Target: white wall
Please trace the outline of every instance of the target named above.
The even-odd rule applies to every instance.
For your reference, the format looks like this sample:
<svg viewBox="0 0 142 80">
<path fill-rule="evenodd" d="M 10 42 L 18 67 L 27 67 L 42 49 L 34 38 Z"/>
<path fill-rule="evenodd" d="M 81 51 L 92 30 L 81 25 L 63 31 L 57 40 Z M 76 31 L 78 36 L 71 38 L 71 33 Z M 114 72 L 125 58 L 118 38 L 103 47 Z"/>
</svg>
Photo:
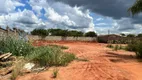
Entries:
<svg viewBox="0 0 142 80">
<path fill-rule="evenodd" d="M 96 41 L 96 37 L 68 37 L 54 36 L 48 36 L 44 38 L 44 40 L 55 41 L 63 41 L 61 40 L 70 41 Z M 28 35 L 28 39 L 31 40 L 38 40 L 43 39 L 39 36 Z"/>
</svg>

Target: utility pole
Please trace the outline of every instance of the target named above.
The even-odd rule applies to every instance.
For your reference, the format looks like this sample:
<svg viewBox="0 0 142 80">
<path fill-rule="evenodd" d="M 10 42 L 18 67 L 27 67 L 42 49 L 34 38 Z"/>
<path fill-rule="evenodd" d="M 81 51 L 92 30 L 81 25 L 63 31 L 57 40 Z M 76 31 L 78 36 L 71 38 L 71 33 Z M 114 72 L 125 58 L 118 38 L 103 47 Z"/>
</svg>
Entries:
<svg viewBox="0 0 142 80">
<path fill-rule="evenodd" d="M 107 42 L 109 42 L 109 40 L 110 30 L 108 28 L 108 37 Z"/>
<path fill-rule="evenodd" d="M 110 34 L 110 30 L 108 30 L 108 36 Z"/>
</svg>

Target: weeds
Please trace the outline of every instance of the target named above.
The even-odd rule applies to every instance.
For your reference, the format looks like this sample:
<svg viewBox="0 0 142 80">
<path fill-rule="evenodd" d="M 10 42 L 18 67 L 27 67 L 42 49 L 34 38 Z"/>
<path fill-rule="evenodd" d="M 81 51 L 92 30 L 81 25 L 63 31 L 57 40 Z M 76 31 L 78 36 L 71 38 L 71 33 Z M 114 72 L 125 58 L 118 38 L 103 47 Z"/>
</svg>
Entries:
<svg viewBox="0 0 142 80">
<path fill-rule="evenodd" d="M 137 58 L 142 58 L 142 41 L 134 41 L 130 43 L 129 43 L 127 47 L 126 46 L 126 50 L 130 51 L 134 51 L 136 54 Z"/>
<path fill-rule="evenodd" d="M 42 66 L 62 66 L 66 65 L 70 62 L 75 59 L 75 55 L 68 53 L 62 52 L 60 48 L 46 46 L 44 47 L 38 47 L 34 50 L 31 52 L 31 54 L 26 57 L 28 60 L 32 61 L 41 65 Z"/>
<path fill-rule="evenodd" d="M 17 76 L 21 74 L 21 71 L 23 67 L 25 62 L 23 60 L 19 60 L 16 64 L 15 62 L 15 66 L 12 72 L 11 76 L 11 80 L 15 80 Z"/>
<path fill-rule="evenodd" d="M 113 48 L 115 47 L 111 44 L 108 44 L 107 47 L 109 48 Z"/>
<path fill-rule="evenodd" d="M 52 78 L 56 78 L 58 74 L 58 70 L 59 71 L 56 67 L 56 69 L 54 69 L 52 74 Z"/>
<path fill-rule="evenodd" d="M 0 53 L 3 54 L 8 52 L 12 53 L 12 55 L 19 57 L 20 57 L 23 59 L 19 61 L 14 64 L 14 68 L 11 75 L 11 80 L 15 80 L 17 76 L 21 74 L 21 70 L 23 67 L 25 62 L 23 61 L 34 62 L 36 65 L 45 66 L 43 67 L 50 66 L 48 67 L 53 66 L 65 66 L 69 63 L 75 59 L 75 55 L 70 53 L 63 52 L 62 49 L 68 49 L 68 47 L 55 45 L 51 45 L 42 47 L 36 47 L 36 48 L 34 47 L 29 43 L 22 40 L 15 39 L 10 37 L 6 37 L 6 38 L 0 40 L 0 51 L 4 53 Z M 57 73 L 58 75 L 58 70 L 54 70 L 56 71 L 53 71 L 53 74 L 56 79 Z M 6 64 L 5 66 L 10 66 Z M 0 67 L 1 69 L 1 65 Z"/>
<path fill-rule="evenodd" d="M 116 51 L 120 49 L 119 45 L 115 45 L 114 50 Z"/>
<path fill-rule="evenodd" d="M 30 51 L 34 49 L 35 48 L 28 43 L 22 40 L 15 39 L 10 37 L 6 37 L 5 39 L 1 39 L 0 42 L 0 51 L 4 52 L 2 53 L 6 53 L 9 52 L 13 54 L 11 55 L 20 56 L 25 56 L 30 53 Z"/>
<path fill-rule="evenodd" d="M 116 44 L 116 45 L 113 46 L 112 44 L 109 44 L 105 47 L 111 48 L 116 51 L 119 50 L 126 50 L 126 47 L 125 47 L 121 45 Z"/>
</svg>

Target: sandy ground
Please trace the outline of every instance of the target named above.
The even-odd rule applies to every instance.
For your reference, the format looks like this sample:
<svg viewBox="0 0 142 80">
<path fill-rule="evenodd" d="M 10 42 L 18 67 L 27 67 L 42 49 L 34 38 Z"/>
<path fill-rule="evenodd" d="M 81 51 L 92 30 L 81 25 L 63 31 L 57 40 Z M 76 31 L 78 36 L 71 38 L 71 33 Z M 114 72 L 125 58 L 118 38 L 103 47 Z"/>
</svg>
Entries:
<svg viewBox="0 0 142 80">
<path fill-rule="evenodd" d="M 123 51 L 123 50 L 118 51 L 114 51 L 108 48 L 106 48 L 106 44 L 95 43 L 77 42 L 57 42 L 53 44 L 57 44 L 67 46 L 69 47 L 69 49 L 64 51 L 74 53 L 77 57 L 89 60 L 87 61 L 75 61 L 71 62 L 68 66 L 64 67 L 58 67 L 58 69 L 59 71 L 56 79 L 51 78 L 54 69 L 53 67 L 49 69 L 48 70 L 37 74 L 38 73 L 33 73 L 18 77 L 17 80 L 142 80 L 142 63 L 137 61 L 134 56 L 135 54 L 132 52 Z M 48 42 L 43 42 L 45 43 L 40 42 L 39 44 L 39 41 L 37 45 L 46 45 L 50 43 Z"/>
</svg>

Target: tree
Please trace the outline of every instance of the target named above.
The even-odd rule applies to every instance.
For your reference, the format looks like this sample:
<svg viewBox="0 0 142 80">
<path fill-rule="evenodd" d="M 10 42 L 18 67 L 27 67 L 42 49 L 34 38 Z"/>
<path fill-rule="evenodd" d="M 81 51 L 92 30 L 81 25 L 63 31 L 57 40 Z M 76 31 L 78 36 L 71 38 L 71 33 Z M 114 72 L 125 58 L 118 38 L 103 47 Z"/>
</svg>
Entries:
<svg viewBox="0 0 142 80">
<path fill-rule="evenodd" d="M 135 37 L 135 35 L 133 34 L 128 34 L 127 37 Z"/>
<path fill-rule="evenodd" d="M 138 34 L 137 37 L 142 37 L 142 34 Z"/>
<path fill-rule="evenodd" d="M 129 10 L 132 14 L 133 15 L 137 14 L 141 12 L 142 12 L 142 0 L 136 0 L 136 1 L 133 6 L 128 9 L 128 12 Z"/>
<path fill-rule="evenodd" d="M 95 32 L 91 31 L 86 33 L 85 32 L 85 37 L 97 37 L 97 34 Z"/>
<path fill-rule="evenodd" d="M 47 30 L 43 29 L 35 29 L 30 33 L 33 35 L 37 35 L 43 37 L 48 36 L 48 34 L 49 34 Z"/>
<path fill-rule="evenodd" d="M 84 33 L 80 31 L 78 31 L 76 35 L 76 37 L 82 37 Z"/>
<path fill-rule="evenodd" d="M 51 35 L 52 36 L 61 36 L 65 37 L 68 36 L 68 30 L 56 29 L 48 29 L 48 31 Z"/>
<path fill-rule="evenodd" d="M 119 34 L 123 37 L 127 36 L 123 33 Z"/>
<path fill-rule="evenodd" d="M 83 32 L 72 30 L 73 31 L 68 31 L 68 36 L 79 37 L 83 36 Z"/>
</svg>

